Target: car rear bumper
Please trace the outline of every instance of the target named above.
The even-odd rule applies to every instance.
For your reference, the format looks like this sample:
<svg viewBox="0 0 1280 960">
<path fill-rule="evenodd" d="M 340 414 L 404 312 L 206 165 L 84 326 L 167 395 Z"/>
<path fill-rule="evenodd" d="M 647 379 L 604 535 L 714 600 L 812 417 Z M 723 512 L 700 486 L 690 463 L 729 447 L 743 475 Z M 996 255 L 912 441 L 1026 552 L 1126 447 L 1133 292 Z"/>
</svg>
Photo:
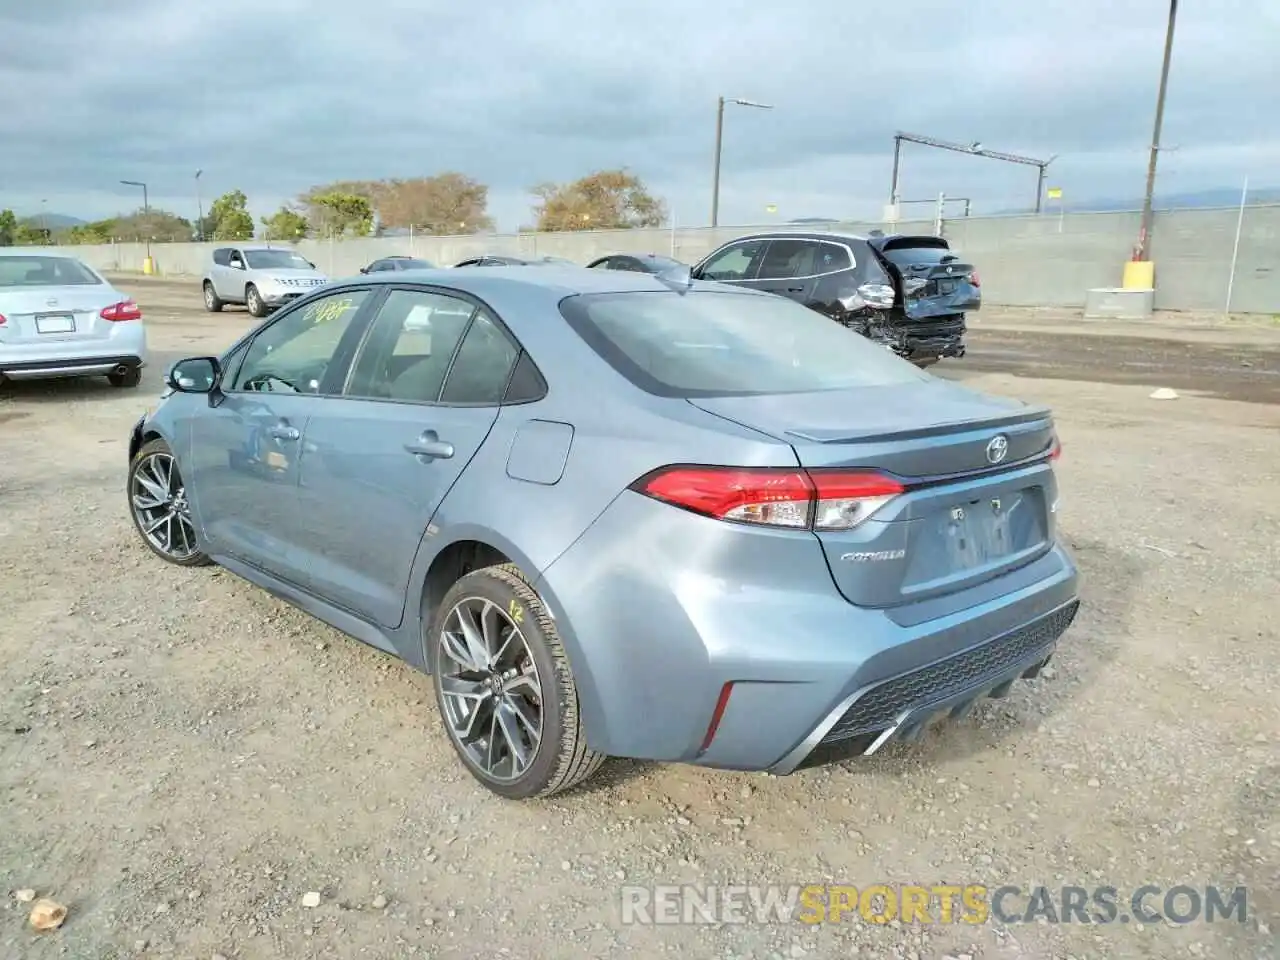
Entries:
<svg viewBox="0 0 1280 960">
<path fill-rule="evenodd" d="M 41 379 L 102 375 L 125 372 L 145 365 L 145 360 L 137 356 L 113 355 L 100 357 L 16 362 L 0 361 L 0 377 L 16 380 Z"/>
<path fill-rule="evenodd" d="M 140 321 L 120 323 L 108 336 L 82 340 L 70 339 L 42 342 L 0 343 L 0 375 L 13 380 L 103 375 L 115 372 L 120 368 L 145 367 L 148 357 L 145 329 Z"/>
<path fill-rule="evenodd" d="M 787 774 L 834 751 L 871 753 L 891 737 L 910 739 L 939 711 L 963 713 L 985 694 L 1002 695 L 1016 677 L 1031 675 L 1050 658 L 1078 603 L 1076 566 L 1058 544 L 1030 564 L 958 594 L 884 610 L 851 606 L 837 591 L 819 546 L 809 534 L 731 527 L 626 493 L 544 574 L 537 585 L 553 614 L 577 676 L 585 728 L 591 747 L 611 755 Z"/>
</svg>

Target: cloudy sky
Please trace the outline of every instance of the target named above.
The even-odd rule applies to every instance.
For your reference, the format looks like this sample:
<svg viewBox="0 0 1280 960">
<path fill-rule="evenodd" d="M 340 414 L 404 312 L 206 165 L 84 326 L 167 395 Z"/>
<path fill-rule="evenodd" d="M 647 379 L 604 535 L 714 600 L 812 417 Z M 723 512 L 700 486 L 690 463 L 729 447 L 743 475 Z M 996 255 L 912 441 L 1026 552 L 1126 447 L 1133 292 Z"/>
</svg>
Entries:
<svg viewBox="0 0 1280 960">
<path fill-rule="evenodd" d="M 0 0 L 0 206 L 96 218 L 139 206 L 139 191 L 119 185 L 121 178 L 148 182 L 152 203 L 194 218 L 198 167 L 203 198 L 240 187 L 259 216 L 315 183 L 462 171 L 491 185 L 491 212 L 507 230 L 529 221 L 529 185 L 571 179 L 603 167 L 628 166 L 669 202 L 678 223 L 708 222 L 716 96 L 761 100 L 775 109 L 727 108 L 723 149 L 721 222 L 745 224 L 812 216 L 877 216 L 889 192 L 893 132 L 898 129 L 1035 157 L 1058 155 L 1049 177 L 1071 203 L 1141 196 L 1168 8 L 1168 0 L 993 0 L 867 4 L 843 0 L 669 0 L 616 4 L 570 0 L 490 0 L 481 4 L 423 0 Z M 1257 186 L 1280 186 L 1280 85 L 1274 63 L 1280 32 L 1278 0 L 1203 0 L 1181 4 L 1166 115 L 1159 193 L 1238 185 L 1247 174 Z M 946 194 L 972 197 L 977 213 L 1028 204 L 1034 198 L 1036 170 L 907 145 L 901 185 L 905 200 Z"/>
</svg>

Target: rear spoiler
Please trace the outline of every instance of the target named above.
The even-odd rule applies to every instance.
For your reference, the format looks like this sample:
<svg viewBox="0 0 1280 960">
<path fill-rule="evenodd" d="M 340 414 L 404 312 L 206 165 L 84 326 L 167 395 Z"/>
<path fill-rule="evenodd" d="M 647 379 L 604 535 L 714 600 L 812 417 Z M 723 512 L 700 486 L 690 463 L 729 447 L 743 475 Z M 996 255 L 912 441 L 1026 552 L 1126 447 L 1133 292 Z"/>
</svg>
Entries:
<svg viewBox="0 0 1280 960">
<path fill-rule="evenodd" d="M 880 235 L 869 237 L 867 241 L 873 248 L 882 253 L 887 250 L 906 247 L 925 248 L 951 249 L 948 242 L 945 238 L 933 235 Z"/>
</svg>

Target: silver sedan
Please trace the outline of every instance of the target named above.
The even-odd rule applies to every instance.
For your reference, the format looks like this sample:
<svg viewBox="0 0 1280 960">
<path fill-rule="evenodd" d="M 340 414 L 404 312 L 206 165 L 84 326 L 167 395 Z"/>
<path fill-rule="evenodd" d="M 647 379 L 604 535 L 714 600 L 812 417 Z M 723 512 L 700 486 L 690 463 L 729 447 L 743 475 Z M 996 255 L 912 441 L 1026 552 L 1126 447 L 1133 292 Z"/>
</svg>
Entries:
<svg viewBox="0 0 1280 960">
<path fill-rule="evenodd" d="M 145 328 L 139 306 L 96 271 L 73 256 L 58 251 L 0 253 L 0 379 L 37 379 L 105 375 L 113 386 L 129 388 L 138 386 L 147 356 Z"/>
</svg>

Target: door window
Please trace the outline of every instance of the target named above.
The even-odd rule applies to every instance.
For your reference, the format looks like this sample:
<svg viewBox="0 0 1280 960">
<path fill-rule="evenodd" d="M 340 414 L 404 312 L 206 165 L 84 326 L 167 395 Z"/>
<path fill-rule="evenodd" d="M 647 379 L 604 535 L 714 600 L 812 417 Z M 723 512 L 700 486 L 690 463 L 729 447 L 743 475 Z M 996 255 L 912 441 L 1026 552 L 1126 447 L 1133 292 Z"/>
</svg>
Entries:
<svg viewBox="0 0 1280 960">
<path fill-rule="evenodd" d="M 254 338 L 236 375 L 232 390 L 318 394 L 329 365 L 368 294 L 369 290 L 350 290 L 321 297 L 283 315 Z"/>
<path fill-rule="evenodd" d="M 814 252 L 814 262 L 815 272 L 819 274 L 828 274 L 852 268 L 855 264 L 851 260 L 849 252 L 845 247 L 839 244 L 827 242 L 817 243 Z"/>
<path fill-rule="evenodd" d="M 775 239 L 770 242 L 759 271 L 758 280 L 809 277 L 820 271 L 814 269 L 815 255 L 818 246 L 815 242 L 802 239 Z"/>
<path fill-rule="evenodd" d="M 231 250 L 228 255 L 228 265 L 234 267 L 241 268 L 245 265 L 241 253 L 236 250 Z"/>
<path fill-rule="evenodd" d="M 469 301 L 444 294 L 418 290 L 392 290 L 380 309 L 370 335 L 356 361 L 346 394 L 355 397 L 427 403 L 438 402 L 450 363 L 475 309 Z"/>
<path fill-rule="evenodd" d="M 226 248 L 218 248 L 213 253 L 213 260 L 215 264 L 223 266 L 229 265 L 230 250 Z"/>
<path fill-rule="evenodd" d="M 519 352 L 510 339 L 486 312 L 482 310 L 475 317 L 449 370 L 447 381 L 441 394 L 441 401 L 446 403 L 496 405 L 501 403 Z"/>
<path fill-rule="evenodd" d="M 753 260 L 767 241 L 753 241 L 734 245 L 714 255 L 702 268 L 700 272 L 701 278 L 716 281 L 738 281 L 747 277 Z"/>
</svg>

